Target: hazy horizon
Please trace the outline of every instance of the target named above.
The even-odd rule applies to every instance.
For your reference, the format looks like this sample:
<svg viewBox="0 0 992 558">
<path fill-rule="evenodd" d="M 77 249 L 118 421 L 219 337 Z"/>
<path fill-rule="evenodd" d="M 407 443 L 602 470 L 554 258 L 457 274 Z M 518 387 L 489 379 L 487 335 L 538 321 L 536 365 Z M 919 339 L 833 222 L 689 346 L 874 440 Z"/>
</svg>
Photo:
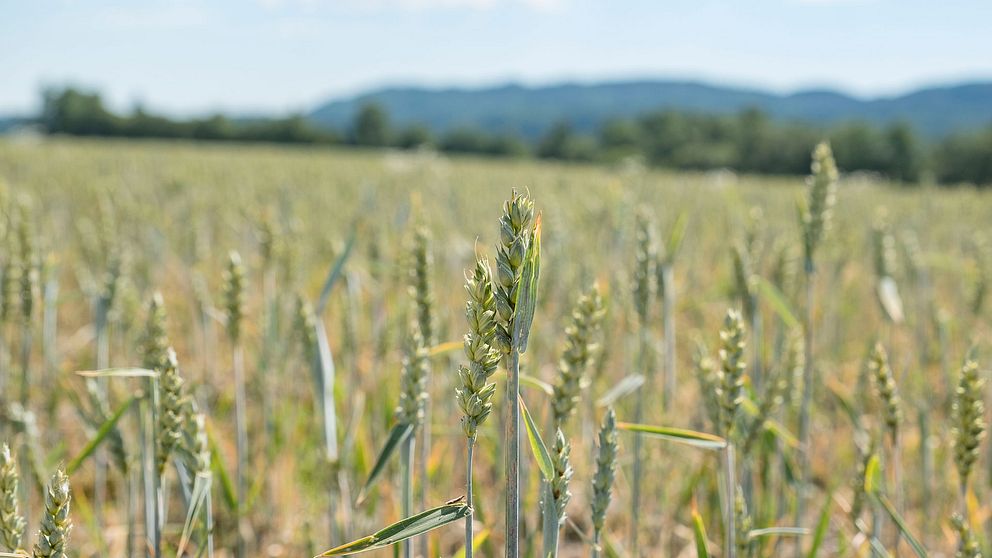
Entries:
<svg viewBox="0 0 992 558">
<path fill-rule="evenodd" d="M 784 94 L 807 89 L 830 89 L 862 98 L 891 96 L 926 87 L 992 79 L 992 45 L 984 28 L 992 16 L 992 3 L 970 0 L 934 9 L 933 4 L 915 0 L 760 0 L 744 5 L 712 0 L 657 3 L 641 0 L 608 7 L 590 0 L 391 0 L 323 2 L 319 0 L 257 0 L 252 2 L 181 0 L 155 0 L 146 2 L 51 0 L 27 3 L 4 0 L 6 14 L 0 22 L 0 63 L 7 86 L 0 90 L 0 114 L 23 114 L 37 110 L 41 88 L 71 84 L 103 93 L 111 108 L 127 110 L 137 103 L 172 116 L 222 112 L 238 114 L 280 114 L 309 110 L 323 102 L 384 86 L 479 88 L 513 83 L 534 86 L 571 82 L 592 83 L 648 79 L 696 81 L 714 85 L 764 90 Z"/>
</svg>

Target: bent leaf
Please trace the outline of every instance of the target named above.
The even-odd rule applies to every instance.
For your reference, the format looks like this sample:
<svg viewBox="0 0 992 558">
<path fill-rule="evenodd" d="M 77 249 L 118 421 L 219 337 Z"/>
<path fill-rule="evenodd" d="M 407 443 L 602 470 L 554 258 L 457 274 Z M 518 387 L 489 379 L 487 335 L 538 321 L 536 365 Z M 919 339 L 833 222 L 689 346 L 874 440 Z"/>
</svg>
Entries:
<svg viewBox="0 0 992 558">
<path fill-rule="evenodd" d="M 771 527 L 769 528 L 755 529 L 748 532 L 748 539 L 751 540 L 762 537 L 771 536 L 804 536 L 810 533 L 809 528 L 789 527 Z"/>
<path fill-rule="evenodd" d="M 396 451 L 413 433 L 415 428 L 413 424 L 399 423 L 394 425 L 385 444 L 377 457 L 369 476 L 361 490 L 356 501 L 356 505 L 360 505 L 368 495 L 369 491 L 372 489 L 384 470 L 390 459 Z"/>
<path fill-rule="evenodd" d="M 401 520 L 373 534 L 326 551 L 314 558 L 348 555 L 371 550 L 384 548 L 422 534 L 471 515 L 471 508 L 462 502 L 454 504 L 447 504 L 427 510 L 413 516 Z"/>
<path fill-rule="evenodd" d="M 110 368 L 98 370 L 78 371 L 75 373 L 80 376 L 89 378 L 108 377 L 148 377 L 152 378 L 160 376 L 158 372 L 148 369 L 133 367 L 126 367 L 122 368 Z"/>
<path fill-rule="evenodd" d="M 716 435 L 678 428 L 621 422 L 616 425 L 618 429 L 652 436 L 695 447 L 714 450 L 723 449 L 727 446 L 726 440 Z"/>
<path fill-rule="evenodd" d="M 635 392 L 644 384 L 646 380 L 644 376 L 639 374 L 634 374 L 625 377 L 599 399 L 595 402 L 597 407 L 606 407 L 615 403 L 618 399 Z"/>
<path fill-rule="evenodd" d="M 544 442 L 541 438 L 536 425 L 522 397 L 518 396 L 518 402 L 523 415 L 529 442 L 545 481 L 550 483 L 554 475 L 553 463 L 547 448 Z"/>
</svg>

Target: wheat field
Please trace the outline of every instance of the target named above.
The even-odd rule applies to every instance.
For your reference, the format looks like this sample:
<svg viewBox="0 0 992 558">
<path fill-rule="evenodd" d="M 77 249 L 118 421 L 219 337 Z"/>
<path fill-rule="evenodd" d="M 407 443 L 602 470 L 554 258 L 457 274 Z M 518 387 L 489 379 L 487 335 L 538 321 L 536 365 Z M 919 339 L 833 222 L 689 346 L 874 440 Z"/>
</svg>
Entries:
<svg viewBox="0 0 992 558">
<path fill-rule="evenodd" d="M 420 512 L 466 496 L 466 429 L 456 387 L 477 398 L 483 387 L 461 379 L 458 367 L 493 365 L 483 380 L 495 384 L 491 415 L 474 408 L 474 498 L 448 504 L 459 520 L 370 555 L 465 556 L 465 515 L 479 556 L 502 556 L 507 539 L 506 429 L 513 424 L 507 379 L 518 375 L 525 412 L 520 427 L 519 556 L 545 556 L 550 539 L 558 556 L 911 556 L 975 556 L 992 549 L 992 458 L 982 435 L 989 349 L 992 194 L 971 188 L 902 187 L 842 172 L 811 274 L 804 266 L 803 207 L 811 193 L 803 178 L 670 173 L 629 164 L 613 167 L 465 158 L 419 152 L 53 139 L 0 141 L 0 263 L 3 267 L 0 360 L 0 430 L 13 455 L 0 466 L 0 551 L 57 556 L 314 556 Z M 467 280 L 489 287 L 476 259 L 488 260 L 497 292 L 506 261 L 525 279 L 533 247 L 539 247 L 539 274 L 526 352 L 489 342 L 471 360 L 462 349 L 466 332 L 486 339 L 486 328 L 519 327 L 526 297 L 511 293 L 509 321 L 485 312 L 488 293 L 478 292 L 475 317 L 466 322 Z M 598 430 L 611 407 L 618 423 L 615 478 L 597 498 L 592 485 L 603 443 Z M 374 465 L 399 423 L 411 429 L 383 468 Z M 533 215 L 519 218 L 503 206 L 517 191 L 533 202 Z M 68 522 L 73 524 L 65 547 L 44 548 Z M 72 504 L 65 505 L 57 470 L 68 472 Z M 606 512 L 601 537 L 594 530 L 593 509 Z M 158 322 L 149 305 L 157 293 L 164 314 Z M 518 355 L 519 375 L 505 371 Z M 15 514 L 27 522 L 16 536 Z"/>
</svg>

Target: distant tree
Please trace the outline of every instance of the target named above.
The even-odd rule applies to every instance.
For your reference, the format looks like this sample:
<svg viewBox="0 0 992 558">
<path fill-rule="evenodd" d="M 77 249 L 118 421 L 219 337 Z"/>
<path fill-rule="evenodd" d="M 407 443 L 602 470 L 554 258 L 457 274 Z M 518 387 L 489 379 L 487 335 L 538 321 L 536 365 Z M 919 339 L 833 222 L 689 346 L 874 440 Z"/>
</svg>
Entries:
<svg viewBox="0 0 992 558">
<path fill-rule="evenodd" d="M 389 144 L 390 136 L 390 126 L 387 113 L 381 106 L 375 103 L 368 103 L 362 106 L 355 118 L 352 130 L 354 144 L 364 146 L 385 146 Z"/>
<path fill-rule="evenodd" d="M 568 122 L 559 122 L 552 127 L 539 142 L 536 149 L 537 156 L 541 158 L 558 159 L 578 161 L 591 161 L 597 156 L 597 144 L 593 138 L 576 134 Z"/>
<path fill-rule="evenodd" d="M 42 121 L 49 133 L 64 133 L 80 135 L 95 135 L 100 136 L 117 135 L 121 132 L 119 118 L 112 114 L 104 107 L 101 97 L 97 93 L 85 92 L 73 88 L 49 89 L 43 92 L 43 106 Z"/>
<path fill-rule="evenodd" d="M 433 137 L 429 129 L 425 125 L 416 124 L 408 127 L 399 133 L 395 142 L 396 146 L 405 149 L 411 149 L 423 146 L 428 146 L 434 143 Z"/>
<path fill-rule="evenodd" d="M 488 139 L 484 131 L 474 128 L 462 127 L 451 130 L 443 136 L 440 143 L 440 147 L 443 151 L 459 153 L 481 153 L 485 151 Z"/>
<path fill-rule="evenodd" d="M 889 148 L 890 162 L 887 174 L 892 178 L 906 182 L 915 182 L 920 178 L 923 162 L 923 151 L 909 125 L 904 123 L 898 123 L 887 129 L 886 136 Z"/>
<path fill-rule="evenodd" d="M 235 138 L 237 134 L 237 130 L 231 121 L 222 115 L 218 114 L 201 120 L 194 121 L 192 125 L 192 137 L 196 139 L 211 140 L 229 140 Z"/>
<path fill-rule="evenodd" d="M 941 141 L 936 148 L 933 155 L 935 175 L 938 180 L 943 183 L 970 183 L 981 186 L 992 186 L 992 125 L 983 130 L 976 132 L 955 134 Z"/>
</svg>

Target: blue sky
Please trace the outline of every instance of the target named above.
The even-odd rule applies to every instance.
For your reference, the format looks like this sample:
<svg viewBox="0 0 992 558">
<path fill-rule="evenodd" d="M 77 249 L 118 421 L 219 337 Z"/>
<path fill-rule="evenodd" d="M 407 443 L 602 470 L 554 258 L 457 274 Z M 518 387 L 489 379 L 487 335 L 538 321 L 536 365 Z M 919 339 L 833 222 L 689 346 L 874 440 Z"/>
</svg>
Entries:
<svg viewBox="0 0 992 558">
<path fill-rule="evenodd" d="M 992 3 L 988 0 L 923 1 L 915 0 L 292 0 L 0 0 L 0 114 L 35 109 L 42 85 L 72 83 L 100 89 L 116 108 L 130 108 L 135 102 L 173 114 L 197 114 L 220 109 L 241 112 L 286 112 L 308 109 L 324 99 L 383 84 L 482 85 L 513 81 L 535 84 L 559 81 L 641 77 L 689 78 L 782 91 L 827 86 L 866 96 L 901 92 L 919 85 L 970 79 L 992 79 Z"/>
</svg>

